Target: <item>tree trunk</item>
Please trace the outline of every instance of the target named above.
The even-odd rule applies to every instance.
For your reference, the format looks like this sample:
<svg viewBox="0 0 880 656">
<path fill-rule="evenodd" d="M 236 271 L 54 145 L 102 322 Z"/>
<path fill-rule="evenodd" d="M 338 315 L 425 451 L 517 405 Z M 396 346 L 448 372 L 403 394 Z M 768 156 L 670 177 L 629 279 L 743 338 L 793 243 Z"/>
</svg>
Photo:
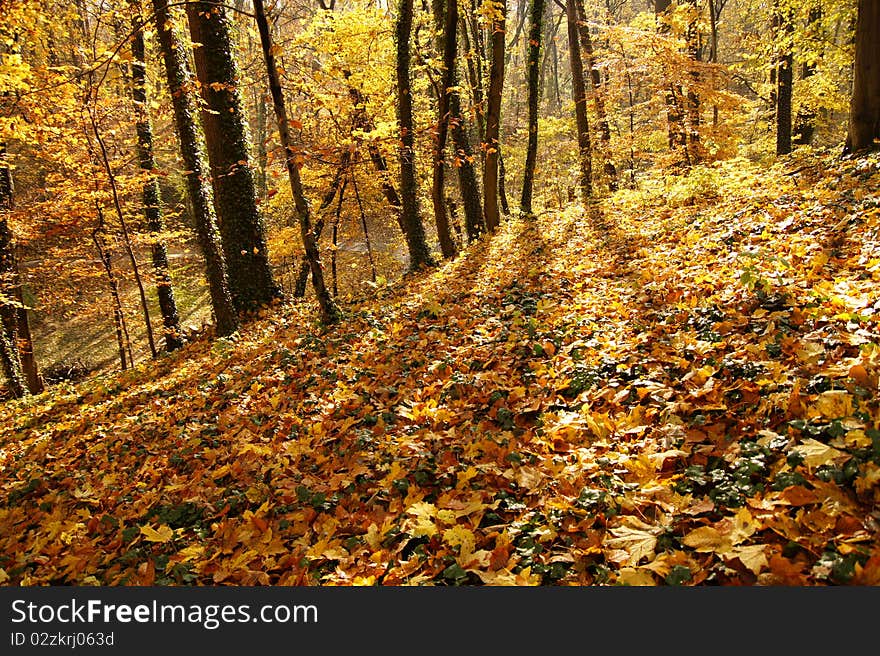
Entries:
<svg viewBox="0 0 880 656">
<path fill-rule="evenodd" d="M 532 207 L 534 178 L 537 155 L 538 135 L 539 67 L 540 63 L 542 28 L 542 20 L 544 5 L 544 0 L 530 0 L 530 18 L 527 69 L 528 93 L 528 138 L 520 206 L 521 213 L 525 215 L 533 215 Z"/>
<path fill-rule="evenodd" d="M 586 18 L 583 0 L 575 0 L 578 23 L 578 34 L 583 54 L 583 62 L 592 87 L 594 104 L 598 123 L 601 153 L 604 160 L 603 168 L 608 181 L 609 191 L 616 191 L 618 184 L 618 176 L 611 149 L 611 133 L 605 103 L 605 91 L 600 72 L 596 64 L 592 40 Z"/>
<path fill-rule="evenodd" d="M 686 166 L 690 164 L 687 146 L 687 135 L 684 125 L 684 113 L 681 87 L 670 83 L 666 86 L 665 99 L 667 111 L 668 135 L 668 142 L 670 150 L 674 151 L 678 149 L 682 150 Z M 655 0 L 655 15 L 658 25 L 659 34 L 667 34 L 670 28 L 665 16 L 671 7 L 671 0 Z"/>
<path fill-rule="evenodd" d="M 117 280 L 112 265 L 112 257 L 104 242 L 103 228 L 104 220 L 100 207 L 96 202 L 96 208 L 98 212 L 99 224 L 92 233 L 92 237 L 101 262 L 107 276 L 112 301 L 114 324 L 121 370 L 126 370 L 130 364 L 126 354 L 131 352 L 125 320 Z"/>
<path fill-rule="evenodd" d="M 193 208 L 196 232 L 206 265 L 206 274 L 216 325 L 216 335 L 221 336 L 230 335 L 238 329 L 238 320 L 229 290 L 226 265 L 218 240 L 217 220 L 212 206 L 211 193 L 205 182 L 207 175 L 203 159 L 204 147 L 196 124 L 195 103 L 189 91 L 192 87 L 192 78 L 181 42 L 174 33 L 173 20 L 166 0 L 152 0 L 159 42 L 165 64 L 167 78 L 172 100 L 181 156 L 186 170 L 185 176 L 188 196 Z"/>
<path fill-rule="evenodd" d="M 314 228 L 315 240 L 319 239 L 323 230 L 324 224 L 323 213 L 330 205 L 341 188 L 345 181 L 351 159 L 351 151 L 346 149 L 342 154 L 339 165 L 329 188 L 323 197 L 318 212 L 318 218 L 315 223 Z M 309 275 L 311 269 L 308 258 L 303 255 L 295 283 L 293 297 L 298 298 L 304 298 Z"/>
<path fill-rule="evenodd" d="M 780 50 L 776 60 L 776 155 L 790 154 L 792 147 L 792 108 L 793 60 L 791 40 L 792 27 L 790 11 L 786 10 L 780 10 L 777 5 L 774 17 L 775 29 L 777 43 Z"/>
<path fill-rule="evenodd" d="M 465 218 L 465 229 L 469 242 L 476 240 L 485 230 L 485 224 L 482 214 L 482 203 L 473 162 L 474 158 L 461 107 L 461 98 L 458 86 L 455 55 L 457 46 L 458 4 L 456 0 L 446 0 L 446 17 L 444 29 L 445 48 L 451 51 L 451 56 L 444 56 L 444 91 L 448 92 L 450 130 L 456 153 L 453 163 L 457 172 Z"/>
<path fill-rule="evenodd" d="M 129 259 L 141 303 L 141 308 L 143 316 L 149 348 L 153 358 L 159 354 L 156 349 L 148 303 L 146 293 L 140 273 L 140 267 L 135 254 L 130 234 L 119 196 L 116 178 L 111 165 L 106 147 L 95 117 L 93 108 L 88 109 L 92 130 L 100 150 L 101 162 L 105 170 L 111 190 L 114 206 L 119 223 L 126 253 Z"/>
<path fill-rule="evenodd" d="M 289 132 L 289 122 L 277 68 L 269 26 L 262 0 L 254 0 L 254 9 L 261 40 L 263 55 L 266 65 L 269 84 L 280 140 L 285 153 L 285 162 L 304 249 L 311 269 L 313 286 L 319 304 L 322 323 L 330 325 L 341 320 L 341 312 L 332 298 L 326 285 L 316 237 L 312 229 L 310 211 L 302 185 L 297 158 L 297 152 Z"/>
<path fill-rule="evenodd" d="M 139 166 L 147 176 L 142 193 L 144 218 L 151 236 L 151 252 L 159 306 L 163 323 L 164 349 L 169 352 L 181 347 L 183 342 L 178 311 L 171 281 L 166 247 L 160 236 L 164 228 L 158 179 L 155 173 L 156 165 L 153 149 L 153 136 L 147 101 L 146 84 L 146 67 L 145 46 L 138 3 L 132 2 L 132 25 L 133 29 L 132 44 L 132 94 L 135 110 L 135 126 L 137 137 L 137 151 Z"/>
<path fill-rule="evenodd" d="M 504 216 L 508 216 L 510 213 L 509 205 L 506 192 L 506 172 L 504 162 L 504 158 L 499 147 L 498 160 L 498 188 L 501 211 Z"/>
<path fill-rule="evenodd" d="M 14 244 L 11 231 L 8 226 L 4 211 L 0 216 L 0 320 L 0 357 L 4 374 L 10 391 L 14 397 L 19 398 L 29 393 L 22 368 L 18 345 L 17 310 L 12 289 L 14 285 L 15 269 Z M 0 171 L 0 191 L 5 197 L 6 180 L 11 179 L 8 167 L 2 167 Z"/>
<path fill-rule="evenodd" d="M 455 24 L 450 25 L 448 21 L 457 19 L 457 11 L 444 11 L 444 2 L 435 2 L 433 7 L 435 12 L 434 20 L 438 35 L 437 41 L 438 49 L 442 54 L 441 84 L 438 91 L 437 104 L 438 119 L 434 136 L 434 145 L 431 196 L 436 228 L 442 256 L 447 259 L 456 255 L 456 247 L 451 235 L 449 223 L 444 202 L 446 161 L 445 155 L 450 116 L 450 97 L 454 81 L 455 59 L 456 55 Z M 448 5 L 457 7 L 457 0 L 445 0 Z"/>
<path fill-rule="evenodd" d="M 8 224 L 6 215 L 14 206 L 14 189 L 11 169 L 6 161 L 6 143 L 0 143 L 0 315 L 2 319 L 0 330 L 4 335 L 4 362 L 3 367 L 10 384 L 10 389 L 17 397 L 23 395 L 16 392 L 19 381 L 26 392 L 36 394 L 43 391 L 44 386 L 35 358 L 27 308 L 25 304 L 22 282 L 15 250 L 14 236 Z M 16 378 L 21 375 L 21 381 Z"/>
<path fill-rule="evenodd" d="M 578 183 L 581 190 L 583 203 L 592 197 L 592 161 L 591 146 L 587 110 L 587 104 L 583 65 L 577 25 L 577 13 L 575 0 L 566 0 L 566 16 L 570 65 L 572 77 L 572 98 L 575 104 L 575 111 L 580 172 Z"/>
<path fill-rule="evenodd" d="M 500 135 L 501 104 L 503 95 L 505 47 L 506 0 L 502 1 L 495 9 L 498 13 L 493 15 L 491 21 L 490 51 L 491 57 L 487 103 L 485 138 L 485 158 L 483 174 L 484 214 L 487 228 L 491 231 L 496 229 L 500 224 L 499 205 L 499 161 L 501 152 Z"/>
<path fill-rule="evenodd" d="M 206 104 L 202 119 L 211 173 L 214 201 L 227 268 L 230 292 L 237 312 L 246 313 L 267 305 L 280 296 L 280 290 L 274 280 L 269 260 L 264 223 L 259 210 L 253 169 L 250 164 L 249 137 L 244 115 L 238 67 L 234 56 L 230 22 L 222 5 L 206 1 L 187 4 L 187 15 L 194 47 L 194 60 L 202 96 Z"/>
<path fill-rule="evenodd" d="M 846 142 L 845 153 L 855 153 L 878 148 L 880 137 L 880 63 L 876 54 L 877 43 L 880 38 L 880 3 L 876 0 L 859 0 L 855 37 L 855 48 L 853 89 L 850 106 L 850 123 Z"/>
<path fill-rule="evenodd" d="M 434 265 L 428 247 L 418 205 L 416 172 L 415 167 L 413 106 L 410 77 L 410 41 L 413 18 L 413 0 L 399 0 L 397 20 L 395 26 L 397 96 L 397 116 L 400 135 L 399 157 L 400 163 L 400 191 L 402 206 L 401 220 L 405 230 L 405 236 L 409 253 L 409 270 L 415 270 Z"/>
<path fill-rule="evenodd" d="M 687 145 L 690 163 L 695 164 L 701 160 L 700 132 L 700 99 L 696 89 L 701 77 L 696 65 L 700 58 L 700 37 L 698 24 L 699 12 L 697 5 L 697 0 L 686 0 L 690 13 L 685 35 L 688 58 L 691 66 L 690 77 L 691 81 L 687 93 L 687 110 L 688 116 Z"/>
</svg>

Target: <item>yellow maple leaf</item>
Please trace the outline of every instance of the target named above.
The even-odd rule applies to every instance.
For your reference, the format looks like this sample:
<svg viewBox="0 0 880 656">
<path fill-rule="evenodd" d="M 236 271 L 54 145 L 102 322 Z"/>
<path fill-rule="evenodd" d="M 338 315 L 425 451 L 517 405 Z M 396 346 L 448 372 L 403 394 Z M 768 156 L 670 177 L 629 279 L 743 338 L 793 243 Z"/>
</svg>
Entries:
<svg viewBox="0 0 880 656">
<path fill-rule="evenodd" d="M 693 548 L 698 552 L 724 554 L 729 553 L 733 545 L 731 538 L 712 526 L 702 526 L 690 532 L 682 538 L 682 543 Z"/>
<path fill-rule="evenodd" d="M 167 525 L 160 525 L 158 529 L 154 529 L 148 525 L 140 526 L 140 532 L 148 542 L 152 542 L 165 543 L 172 539 L 173 535 L 173 530 Z"/>
</svg>

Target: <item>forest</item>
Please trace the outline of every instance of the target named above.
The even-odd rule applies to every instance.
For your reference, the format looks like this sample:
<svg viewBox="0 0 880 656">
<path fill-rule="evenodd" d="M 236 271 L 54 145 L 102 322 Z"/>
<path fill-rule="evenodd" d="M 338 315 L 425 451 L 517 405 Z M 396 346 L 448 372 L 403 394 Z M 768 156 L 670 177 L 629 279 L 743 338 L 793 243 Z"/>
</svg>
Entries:
<svg viewBox="0 0 880 656">
<path fill-rule="evenodd" d="M 0 0 L 0 585 L 197 586 L 880 586 L 880 59 L 880 1 L 869 0 Z"/>
</svg>

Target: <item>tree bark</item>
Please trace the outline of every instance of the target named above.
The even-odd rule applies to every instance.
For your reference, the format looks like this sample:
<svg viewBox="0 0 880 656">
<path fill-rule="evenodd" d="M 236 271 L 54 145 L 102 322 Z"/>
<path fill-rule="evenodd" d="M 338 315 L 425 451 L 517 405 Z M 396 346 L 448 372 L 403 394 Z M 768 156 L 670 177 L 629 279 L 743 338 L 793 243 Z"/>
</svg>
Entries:
<svg viewBox="0 0 880 656">
<path fill-rule="evenodd" d="M 774 17 L 776 41 L 780 50 L 775 63 L 776 77 L 776 154 L 781 155 L 790 153 L 792 149 L 792 111 L 793 59 L 791 41 L 792 26 L 790 12 L 780 10 L 777 3 Z"/>
<path fill-rule="evenodd" d="M 538 136 L 539 67 L 540 63 L 542 28 L 542 21 L 544 6 L 544 0 L 530 0 L 527 70 L 528 94 L 528 138 L 521 197 L 520 202 L 520 212 L 525 215 L 532 215 L 534 177 L 537 156 Z"/>
<path fill-rule="evenodd" d="M 575 112 L 580 173 L 578 182 L 582 195 L 582 201 L 585 202 L 592 197 L 592 162 L 591 143 L 588 123 L 586 90 L 577 23 L 577 12 L 575 0 L 566 0 L 566 16 L 570 65 L 572 77 L 572 96 L 575 106 Z"/>
<path fill-rule="evenodd" d="M 203 158 L 204 148 L 195 117 L 196 108 L 191 93 L 193 81 L 181 42 L 174 33 L 173 20 L 166 0 L 152 0 L 159 42 L 165 64 L 167 79 L 172 101 L 181 154 L 186 170 L 185 176 L 188 195 L 194 212 L 196 232 L 205 261 L 207 279 L 216 325 L 216 335 L 221 336 L 230 335 L 238 329 L 239 323 L 229 290 L 226 265 L 222 251 L 218 243 L 218 232 L 216 216 L 213 208 L 210 189 L 204 184 L 207 177 Z"/>
<path fill-rule="evenodd" d="M 305 253 L 310 265 L 313 286 L 319 305 L 322 322 L 329 325 L 338 322 L 341 318 L 341 312 L 332 298 L 326 285 L 316 237 L 312 229 L 310 211 L 302 185 L 297 158 L 297 152 L 289 132 L 289 123 L 282 89 L 275 60 L 274 49 L 264 6 L 262 0 L 254 0 L 254 10 L 256 17 L 278 129 L 280 141 L 285 153 L 285 162 Z"/>
<path fill-rule="evenodd" d="M 28 313 L 25 302 L 13 233 L 7 222 L 7 214 L 14 206 L 14 188 L 11 169 L 6 161 L 6 143 L 0 143 L 0 318 L 0 332 L 4 333 L 4 350 L 9 351 L 3 357 L 4 363 L 3 367 L 9 381 L 11 390 L 17 397 L 18 382 L 22 383 L 25 392 L 36 394 L 44 391 L 44 385 L 35 358 Z M 22 377 L 21 381 L 16 380 L 18 375 Z"/>
<path fill-rule="evenodd" d="M 181 347 L 183 343 L 178 310 L 171 281 L 166 247 L 160 236 L 164 228 L 161 206 L 161 200 L 153 148 L 153 135 L 147 102 L 145 45 L 140 19 L 139 3 L 132 1 L 132 62 L 131 66 L 132 84 L 132 95 L 135 111 L 135 126 L 137 137 L 137 151 L 139 166 L 146 176 L 142 192 L 143 212 L 147 227 L 151 235 L 151 252 L 159 306 L 163 324 L 164 348 L 169 352 Z"/>
<path fill-rule="evenodd" d="M 609 190 L 613 192 L 618 188 L 618 176 L 611 150 L 611 133 L 605 103 L 605 90 L 600 71 L 596 64 L 592 40 L 586 18 L 583 0 L 576 0 L 578 34 L 583 55 L 583 63 L 591 83 L 593 99 L 597 118 L 601 154 L 604 161 L 603 168 L 608 181 Z"/>
<path fill-rule="evenodd" d="M 194 47 L 194 61 L 201 92 L 207 108 L 201 114 L 211 172 L 214 202 L 227 268 L 230 291 L 236 310 L 241 313 L 251 312 L 270 303 L 282 294 L 274 280 L 268 254 L 264 222 L 258 207 L 257 193 L 248 145 L 249 137 L 244 115 L 238 67 L 233 50 L 230 22 L 223 6 L 212 2 L 195 2 L 187 5 L 187 15 Z"/>
<path fill-rule="evenodd" d="M 501 108 L 504 82 L 505 32 L 507 6 L 506 0 L 502 0 L 499 6 L 494 7 L 499 14 L 492 16 L 491 24 L 490 49 L 491 56 L 487 102 L 485 140 L 485 159 L 483 172 L 484 216 L 488 230 L 495 230 L 500 225 L 499 204 L 499 161 L 501 153 L 500 130 Z"/>
<path fill-rule="evenodd" d="M 435 266 L 429 251 L 418 204 L 414 145 L 415 141 L 410 73 L 410 42 L 413 18 L 413 0 L 399 0 L 397 20 L 395 26 L 397 96 L 397 117 L 400 136 L 399 156 L 400 164 L 400 191 L 402 207 L 401 217 L 409 254 L 409 270 L 417 270 L 427 266 Z"/>
<path fill-rule="evenodd" d="M 845 149 L 846 153 L 855 153 L 878 148 L 880 137 L 880 61 L 877 57 L 876 49 L 880 31 L 880 3 L 876 0 L 859 0 L 855 37 L 855 48 L 853 89 L 850 106 L 850 122 Z"/>
<path fill-rule="evenodd" d="M 446 164 L 445 155 L 449 129 L 450 113 L 450 98 L 454 81 L 455 59 L 456 55 L 455 24 L 450 25 L 449 20 L 456 20 L 457 11 L 444 11 L 444 2 L 435 2 L 433 7 L 435 13 L 434 20 L 438 33 L 437 44 L 442 56 L 441 82 L 437 99 L 437 108 L 438 118 L 434 138 L 433 162 L 431 196 L 436 228 L 442 256 L 447 259 L 456 255 L 456 246 L 451 236 L 449 222 L 444 201 Z M 446 4 L 457 6 L 457 0 L 446 0 Z"/>
</svg>

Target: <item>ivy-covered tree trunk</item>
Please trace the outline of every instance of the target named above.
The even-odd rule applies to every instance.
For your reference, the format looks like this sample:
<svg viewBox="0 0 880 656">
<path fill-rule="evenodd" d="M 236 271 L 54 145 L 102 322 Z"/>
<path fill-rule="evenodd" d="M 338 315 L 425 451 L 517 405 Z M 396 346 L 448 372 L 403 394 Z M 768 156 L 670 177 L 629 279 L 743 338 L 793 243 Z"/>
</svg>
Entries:
<svg viewBox="0 0 880 656">
<path fill-rule="evenodd" d="M 520 206 L 521 213 L 528 215 L 534 213 L 532 209 L 534 177 L 537 156 L 538 134 L 539 71 L 541 48 L 542 26 L 542 19 L 544 8 L 544 0 L 530 0 L 529 18 L 530 22 L 528 37 L 529 41 L 527 63 L 528 105 L 528 138 Z"/>
<path fill-rule="evenodd" d="M 444 11 L 444 0 L 438 0 L 433 3 L 434 23 L 437 34 L 437 45 L 442 57 L 441 81 L 437 96 L 437 122 L 434 139 L 431 197 L 437 234 L 442 256 L 451 259 L 456 253 L 456 246 L 451 234 L 449 220 L 446 210 L 445 199 L 445 182 L 446 160 L 445 156 L 449 130 L 450 108 L 450 99 L 454 78 L 456 50 L 455 34 L 456 24 L 449 26 L 449 20 L 455 20 L 456 11 Z M 457 4 L 451 0 L 446 0 L 446 4 Z"/>
<path fill-rule="evenodd" d="M 159 306 L 163 324 L 164 348 L 169 352 L 181 347 L 183 342 L 179 316 L 171 280 L 166 246 L 160 236 L 164 229 L 159 188 L 153 146 L 153 135 L 147 102 L 145 45 L 140 20 L 140 3 L 132 2 L 132 21 L 133 33 L 131 46 L 132 52 L 131 72 L 132 82 L 132 94 L 135 110 L 135 126 L 137 137 L 137 151 L 139 166 L 147 176 L 142 193 L 144 218 L 151 237 L 151 252 Z"/>
<path fill-rule="evenodd" d="M 254 172 L 250 160 L 248 129 L 245 122 L 239 74 L 231 33 L 231 26 L 225 8 L 217 3 L 204 1 L 187 4 L 187 15 L 194 48 L 194 60 L 201 93 L 206 105 L 202 118 L 210 167 L 214 201 L 227 269 L 230 292 L 237 312 L 246 313 L 267 305 L 282 295 L 280 289 L 274 280 L 269 259 L 265 227 L 258 205 Z"/>
<path fill-rule="evenodd" d="M 19 398 L 29 393 L 22 370 L 18 346 L 14 299 L 11 293 L 11 280 L 14 257 L 12 235 L 4 215 L 0 215 L 0 320 L 0 360 L 9 390 L 14 397 Z M 5 192 L 3 180 L 9 178 L 9 168 L 0 168 L 0 193 Z"/>
<path fill-rule="evenodd" d="M 502 0 L 495 5 L 491 19 L 489 84 L 487 98 L 485 139 L 485 160 L 483 172 L 484 216 L 488 230 L 494 230 L 500 225 L 499 202 L 499 162 L 501 153 L 500 132 L 501 108 L 504 81 L 505 31 L 507 6 L 506 0 Z"/>
<path fill-rule="evenodd" d="M 850 121 L 845 151 L 854 153 L 878 148 L 880 137 L 880 61 L 877 56 L 877 44 L 880 39 L 880 3 L 876 0 L 859 0 L 855 40 L 854 74 L 853 89 L 850 106 Z"/>
<path fill-rule="evenodd" d="M 413 0 L 399 0 L 395 32 L 397 93 L 397 116 L 400 139 L 399 153 L 400 167 L 400 193 L 402 209 L 401 218 L 409 253 L 409 269 L 416 270 L 434 264 L 427 245 L 424 228 L 420 214 L 417 195 L 417 181 L 415 165 L 413 105 L 410 76 L 410 45 L 413 17 Z"/>
<path fill-rule="evenodd" d="M 285 153 L 285 163 L 305 254 L 311 269 L 313 286 L 319 304 L 322 323 L 329 325 L 339 321 L 341 314 L 326 285 L 316 237 L 312 227 L 310 210 L 305 195 L 300 175 L 296 149 L 290 135 L 289 124 L 284 97 L 279 78 L 268 20 L 262 0 L 254 0 L 254 10 L 259 31 L 262 49 L 280 140 Z"/>
<path fill-rule="evenodd" d="M 152 0 L 159 43 L 165 65 L 168 84 L 172 101 L 181 157 L 186 168 L 185 178 L 188 196 L 195 216 L 195 228 L 206 265 L 206 276 L 216 324 L 216 335 L 223 336 L 231 334 L 239 328 L 238 319 L 229 290 L 226 265 L 222 250 L 219 244 L 217 222 L 212 202 L 210 189 L 205 182 L 208 178 L 203 159 L 204 148 L 201 134 L 196 125 L 196 107 L 192 96 L 193 80 L 182 44 L 174 32 L 174 23 L 167 0 Z"/>
<path fill-rule="evenodd" d="M 592 197 L 592 162 L 591 143 L 587 110 L 587 103 L 583 64 L 577 26 L 577 12 L 575 0 L 567 0 L 566 6 L 567 31 L 569 46 L 569 55 L 572 80 L 572 96 L 575 106 L 575 112 L 580 173 L 578 181 L 584 203 Z"/>
<path fill-rule="evenodd" d="M 29 321 L 15 249 L 14 236 L 5 216 L 13 207 L 13 187 L 12 172 L 6 161 L 6 145 L 0 142 L 0 321 L 0 331 L 4 337 L 3 368 L 9 382 L 11 390 L 16 397 L 26 393 L 41 393 L 44 387 L 35 359 Z M 20 382 L 24 392 L 17 392 Z"/>
<path fill-rule="evenodd" d="M 461 96 L 458 86 L 456 61 L 453 55 L 447 60 L 444 56 L 444 86 L 449 95 L 449 121 L 452 140 L 455 147 L 455 157 L 452 163 L 457 172 L 465 219 L 465 229 L 469 243 L 475 240 L 486 231 L 482 210 L 482 202 L 474 165 L 474 156 L 461 107 Z M 446 16 L 444 30 L 445 47 L 454 53 L 457 48 L 458 39 L 457 26 L 459 22 L 458 0 L 446 0 Z"/>
</svg>

